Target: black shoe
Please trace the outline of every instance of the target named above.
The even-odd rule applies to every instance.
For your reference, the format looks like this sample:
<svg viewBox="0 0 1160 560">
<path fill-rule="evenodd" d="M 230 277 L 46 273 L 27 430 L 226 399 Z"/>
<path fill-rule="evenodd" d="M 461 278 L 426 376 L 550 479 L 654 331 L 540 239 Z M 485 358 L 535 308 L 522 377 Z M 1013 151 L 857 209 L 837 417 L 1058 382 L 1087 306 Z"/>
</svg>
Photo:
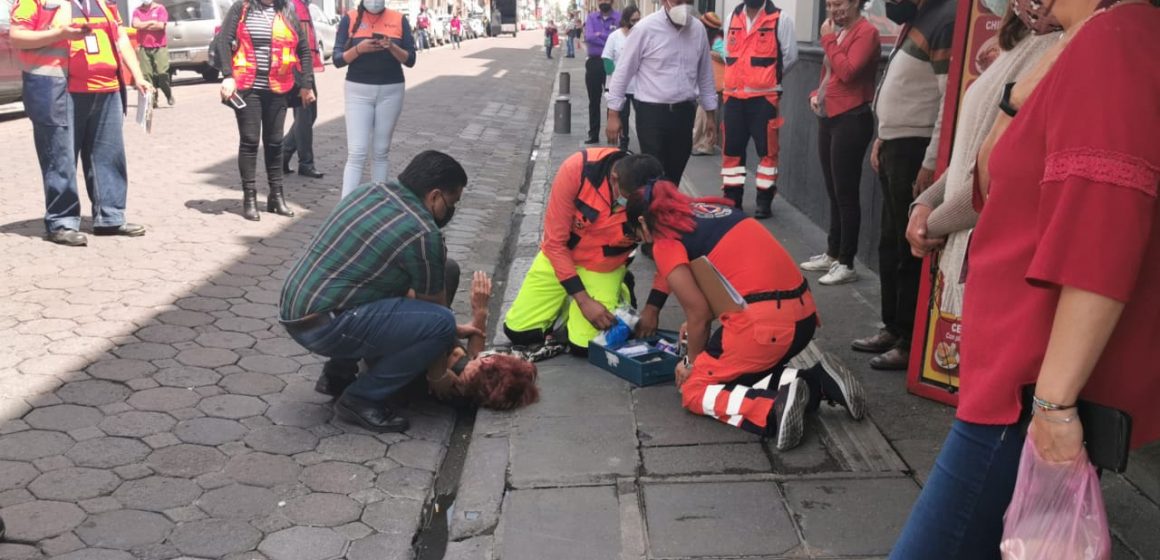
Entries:
<svg viewBox="0 0 1160 560">
<path fill-rule="evenodd" d="M 293 171 L 288 161 L 290 159 L 284 156 L 283 171 L 284 176 L 292 175 Z"/>
<path fill-rule="evenodd" d="M 315 385 L 314 390 L 319 393 L 335 397 L 341 396 L 348 386 L 356 380 L 358 371 L 358 366 L 356 362 L 330 360 L 324 365 L 323 370 Z"/>
<path fill-rule="evenodd" d="M 245 219 L 252 221 L 260 221 L 260 216 L 257 205 L 256 190 L 252 189 L 245 189 L 243 192 L 243 209 L 242 214 Z"/>
<path fill-rule="evenodd" d="M 172 107 L 175 106 L 175 98 L 173 97 L 169 97 L 168 99 L 167 97 L 167 102 L 168 106 Z"/>
<path fill-rule="evenodd" d="M 298 175 L 304 176 L 309 178 L 318 179 L 323 178 L 325 174 L 318 171 L 313 167 L 305 168 L 301 167 L 297 170 Z"/>
<path fill-rule="evenodd" d="M 851 348 L 855 351 L 880 354 L 886 352 L 895 346 L 900 341 L 898 337 L 884 329 L 872 336 L 854 340 L 851 344 Z"/>
<path fill-rule="evenodd" d="M 368 430 L 379 433 L 402 432 L 409 429 L 409 421 L 405 418 L 396 415 L 387 407 L 344 395 L 338 399 L 334 406 L 336 416 L 343 420 L 360 426 Z"/>
<path fill-rule="evenodd" d="M 779 387 L 771 415 L 776 427 L 776 448 L 780 451 L 785 451 L 797 446 L 800 442 L 804 431 L 804 415 L 810 399 L 810 393 L 807 383 L 802 378 L 794 378 L 791 382 Z"/>
<path fill-rule="evenodd" d="M 811 411 L 816 409 L 821 400 L 825 400 L 831 404 L 843 406 L 854 420 L 860 420 L 864 417 L 866 408 L 865 392 L 860 382 L 844 364 L 835 357 L 824 353 L 819 363 L 807 370 L 800 370 L 798 376 L 807 382 L 811 391 Z"/>
<path fill-rule="evenodd" d="M 767 219 L 772 217 L 772 202 L 776 193 L 775 187 L 763 190 L 759 189 L 756 196 L 756 207 L 754 217 L 758 219 Z"/>
<path fill-rule="evenodd" d="M 744 189 L 739 187 L 732 188 L 728 188 L 723 190 L 723 197 L 732 201 L 733 201 L 734 205 L 738 210 L 742 210 L 742 204 Z"/>
<path fill-rule="evenodd" d="M 126 223 L 118 226 L 93 227 L 93 234 L 97 236 L 114 236 L 137 237 L 145 235 L 146 229 L 143 225 Z"/>
<path fill-rule="evenodd" d="M 588 145 L 600 144 L 601 143 L 599 138 L 591 137 L 590 137 L 586 139 L 584 143 Z"/>
<path fill-rule="evenodd" d="M 76 230 L 70 229 L 59 229 L 48 233 L 46 239 L 51 242 L 61 245 L 75 247 L 87 246 L 87 237 L 82 233 Z"/>
<path fill-rule="evenodd" d="M 271 187 L 267 202 L 267 212 L 287 217 L 291 217 L 295 216 L 295 212 L 288 207 L 285 200 L 282 187 Z"/>
</svg>

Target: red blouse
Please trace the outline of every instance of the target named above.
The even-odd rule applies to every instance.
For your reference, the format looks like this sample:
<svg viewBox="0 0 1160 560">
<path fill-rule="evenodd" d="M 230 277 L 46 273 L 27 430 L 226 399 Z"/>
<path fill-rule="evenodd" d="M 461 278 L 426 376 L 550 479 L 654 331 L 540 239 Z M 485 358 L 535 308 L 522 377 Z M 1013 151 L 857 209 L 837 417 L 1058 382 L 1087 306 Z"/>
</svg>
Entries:
<svg viewBox="0 0 1160 560">
<path fill-rule="evenodd" d="M 1160 204 L 1156 201 L 1160 177 L 1160 101 L 1160 59 L 1153 50 L 1138 47 L 1150 43 L 1160 25 L 1160 9 L 1133 3 L 1096 15 L 1079 31 L 1021 110 L 997 145 L 990 160 L 991 188 L 971 243 L 967 289 L 964 301 L 959 419 L 980 424 L 1011 424 L 1019 418 L 1021 386 L 1035 383 L 1042 363 L 1062 285 L 1093 292 L 1126 303 L 1125 310 L 1081 397 L 1121 409 L 1133 416 L 1133 447 L 1160 439 L 1160 252 Z"/>
<path fill-rule="evenodd" d="M 831 68 L 829 81 L 825 85 L 826 89 L 824 103 L 827 117 L 835 117 L 860 106 L 872 103 L 875 93 L 878 66 L 881 55 L 881 40 L 877 28 L 865 18 L 861 18 L 854 26 L 844 31 L 840 43 L 838 33 L 831 33 L 821 37 L 821 44 L 825 53 L 825 57 Z M 826 80 L 826 69 L 823 63 L 820 80 Z M 810 96 L 816 96 L 819 90 L 814 90 Z"/>
</svg>

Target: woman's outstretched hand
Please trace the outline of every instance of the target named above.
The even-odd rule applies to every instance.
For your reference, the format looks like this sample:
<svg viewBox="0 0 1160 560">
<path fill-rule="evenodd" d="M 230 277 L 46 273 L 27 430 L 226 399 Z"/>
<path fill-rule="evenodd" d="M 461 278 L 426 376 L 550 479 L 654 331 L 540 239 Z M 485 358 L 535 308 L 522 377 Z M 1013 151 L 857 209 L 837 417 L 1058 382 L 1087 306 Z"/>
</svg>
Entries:
<svg viewBox="0 0 1160 560">
<path fill-rule="evenodd" d="M 477 319 L 481 317 L 486 318 L 492 292 L 492 282 L 489 276 L 484 271 L 477 271 L 473 274 L 471 293 L 471 301 L 473 316 Z"/>
</svg>

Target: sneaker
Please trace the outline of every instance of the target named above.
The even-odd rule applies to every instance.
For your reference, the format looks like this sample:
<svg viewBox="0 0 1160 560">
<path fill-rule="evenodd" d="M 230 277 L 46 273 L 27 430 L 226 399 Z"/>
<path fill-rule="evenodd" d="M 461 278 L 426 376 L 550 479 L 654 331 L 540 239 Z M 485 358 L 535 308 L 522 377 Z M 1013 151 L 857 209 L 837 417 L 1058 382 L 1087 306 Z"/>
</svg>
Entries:
<svg viewBox="0 0 1160 560">
<path fill-rule="evenodd" d="M 837 260 L 827 254 L 823 253 L 812 257 L 805 262 L 799 265 L 802 270 L 814 272 L 823 271 L 830 271 L 833 265 L 837 263 Z"/>
<path fill-rule="evenodd" d="M 780 387 L 773 408 L 774 417 L 776 421 L 776 448 L 780 451 L 785 451 L 796 447 L 800 442 L 803 434 L 804 424 L 804 415 L 810 399 L 808 386 L 804 379 L 796 378 L 787 384 Z"/>
<path fill-rule="evenodd" d="M 865 393 L 861 383 L 845 365 L 835 357 L 829 354 L 823 354 L 822 358 L 815 367 L 801 373 L 815 372 L 819 374 L 822 398 L 834 405 L 839 405 L 845 407 L 853 419 L 860 420 L 864 417 L 866 409 Z"/>
<path fill-rule="evenodd" d="M 837 262 L 835 262 L 827 274 L 823 275 L 819 280 L 819 284 L 831 286 L 854 282 L 858 280 L 858 275 L 852 266 L 843 265 Z"/>
</svg>

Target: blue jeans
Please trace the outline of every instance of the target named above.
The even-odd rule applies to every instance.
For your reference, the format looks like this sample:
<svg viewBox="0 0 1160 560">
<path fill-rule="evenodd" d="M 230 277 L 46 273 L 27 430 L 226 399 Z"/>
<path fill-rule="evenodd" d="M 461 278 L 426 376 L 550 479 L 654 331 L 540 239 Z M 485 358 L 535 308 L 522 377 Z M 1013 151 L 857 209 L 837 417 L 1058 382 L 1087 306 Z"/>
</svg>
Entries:
<svg viewBox="0 0 1160 560">
<path fill-rule="evenodd" d="M 408 298 L 388 298 L 345 310 L 327 324 L 302 332 L 290 332 L 291 336 L 305 348 L 315 353 L 340 361 L 366 360 L 369 367 L 346 391 L 345 396 L 380 403 L 425 372 L 436 359 L 446 356 L 456 342 L 456 321 L 451 309 L 435 304 Z"/>
<path fill-rule="evenodd" d="M 33 139 L 42 175 L 46 209 L 44 221 L 47 232 L 65 229 L 78 230 L 80 225 L 80 204 L 76 178 L 76 163 L 72 125 L 74 118 L 73 98 L 67 93 L 67 80 L 62 77 L 46 76 L 23 73 L 23 90 L 26 112 L 33 125 Z"/>
<path fill-rule="evenodd" d="M 122 130 L 124 118 L 120 93 L 71 93 L 74 110 L 73 130 L 74 138 L 74 155 L 79 154 L 87 190 L 93 205 L 93 219 L 95 227 L 115 227 L 125 224 L 124 214 L 127 195 L 127 167 Z"/>
<path fill-rule="evenodd" d="M 955 420 L 931 473 L 890 556 L 890 560 L 923 560 L 933 558 L 948 560 L 984 560 L 1000 558 L 999 546 L 1003 529 L 1003 516 L 1012 497 L 1026 433 L 1026 423 L 1007 426 L 991 426 L 974 424 Z"/>
<path fill-rule="evenodd" d="M 574 39 L 570 33 L 569 33 L 566 39 L 566 56 L 569 58 L 573 58 L 575 55 L 575 50 Z"/>
</svg>

